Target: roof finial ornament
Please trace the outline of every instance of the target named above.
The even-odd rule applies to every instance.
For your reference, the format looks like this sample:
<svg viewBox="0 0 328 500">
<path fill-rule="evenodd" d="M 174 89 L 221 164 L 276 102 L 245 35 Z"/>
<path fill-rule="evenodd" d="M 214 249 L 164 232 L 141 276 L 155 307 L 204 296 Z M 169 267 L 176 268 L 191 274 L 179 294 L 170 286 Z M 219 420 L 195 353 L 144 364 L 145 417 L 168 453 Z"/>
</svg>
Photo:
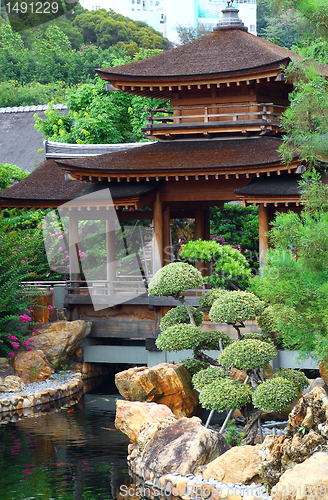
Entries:
<svg viewBox="0 0 328 500">
<path fill-rule="evenodd" d="M 238 15 L 239 9 L 233 5 L 234 0 L 228 0 L 226 8 L 222 10 L 222 18 L 217 25 L 217 27 L 212 31 L 221 31 L 232 30 L 236 29 L 244 31 L 248 31 L 248 28 L 244 26 L 244 24 L 241 20 Z"/>
</svg>

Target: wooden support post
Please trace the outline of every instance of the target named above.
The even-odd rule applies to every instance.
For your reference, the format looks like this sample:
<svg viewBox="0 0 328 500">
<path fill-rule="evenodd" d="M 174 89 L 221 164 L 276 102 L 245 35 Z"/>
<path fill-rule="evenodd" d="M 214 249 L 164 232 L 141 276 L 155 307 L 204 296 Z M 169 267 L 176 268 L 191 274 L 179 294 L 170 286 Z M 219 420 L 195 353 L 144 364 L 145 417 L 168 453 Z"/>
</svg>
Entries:
<svg viewBox="0 0 328 500">
<path fill-rule="evenodd" d="M 107 277 L 107 281 L 111 282 L 116 281 L 116 252 L 115 229 L 115 221 L 110 220 L 106 220 L 106 263 Z M 110 283 L 109 286 L 110 289 Z"/>
<path fill-rule="evenodd" d="M 162 203 L 160 200 L 160 194 L 158 191 L 156 194 L 156 199 L 154 203 L 153 210 L 154 239 L 153 240 L 154 250 L 153 254 L 154 256 L 153 269 L 153 273 L 156 273 L 163 265 L 163 218 Z"/>
<path fill-rule="evenodd" d="M 269 225 L 268 208 L 263 206 L 265 205 L 262 202 L 259 206 L 259 263 L 261 268 L 263 266 L 264 258 L 268 248 L 268 238 L 267 233 L 269 230 Z"/>
<path fill-rule="evenodd" d="M 163 261 L 164 265 L 171 263 L 171 248 L 170 227 L 170 208 L 168 205 L 163 212 Z"/>
</svg>

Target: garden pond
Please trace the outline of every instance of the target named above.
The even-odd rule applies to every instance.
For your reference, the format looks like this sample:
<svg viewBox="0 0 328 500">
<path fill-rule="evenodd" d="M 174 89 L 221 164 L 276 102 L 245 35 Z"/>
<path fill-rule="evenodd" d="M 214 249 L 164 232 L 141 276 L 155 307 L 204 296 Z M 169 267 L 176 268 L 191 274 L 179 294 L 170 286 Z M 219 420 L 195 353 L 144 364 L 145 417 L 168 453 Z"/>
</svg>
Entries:
<svg viewBox="0 0 328 500">
<path fill-rule="evenodd" d="M 82 396 L 78 403 L 51 413 L 45 413 L 38 417 L 22 418 L 14 422 L 3 423 L 0 427 L 0 500 L 110 500 L 116 498 L 121 485 L 130 483 L 126 459 L 129 439 L 114 427 L 115 413 L 115 402 L 118 397 L 112 375 L 97 381 L 98 385 Z"/>
</svg>

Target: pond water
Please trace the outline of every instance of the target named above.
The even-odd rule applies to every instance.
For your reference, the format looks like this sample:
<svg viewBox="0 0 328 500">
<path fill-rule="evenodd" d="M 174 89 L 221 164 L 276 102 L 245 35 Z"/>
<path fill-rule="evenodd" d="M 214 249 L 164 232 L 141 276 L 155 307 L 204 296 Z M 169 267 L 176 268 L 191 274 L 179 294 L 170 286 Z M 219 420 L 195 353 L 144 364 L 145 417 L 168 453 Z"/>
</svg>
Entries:
<svg viewBox="0 0 328 500">
<path fill-rule="evenodd" d="M 115 413 L 115 401 L 118 397 L 112 378 L 102 379 L 96 387 L 82 397 L 78 403 L 73 406 L 33 418 L 23 418 L 15 422 L 0 425 L 0 500 L 108 500 L 116 498 L 120 485 L 129 483 L 126 458 L 129 439 L 114 427 Z"/>
</svg>

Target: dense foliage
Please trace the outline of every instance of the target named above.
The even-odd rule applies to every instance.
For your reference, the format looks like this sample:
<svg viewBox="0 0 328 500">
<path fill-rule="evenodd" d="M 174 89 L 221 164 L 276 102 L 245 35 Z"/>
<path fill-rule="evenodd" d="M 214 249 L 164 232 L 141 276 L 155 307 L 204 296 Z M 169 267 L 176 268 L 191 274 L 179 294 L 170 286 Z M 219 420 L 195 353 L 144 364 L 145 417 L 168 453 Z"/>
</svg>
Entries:
<svg viewBox="0 0 328 500">
<path fill-rule="evenodd" d="M 193 376 L 192 382 L 196 390 L 201 391 L 206 385 L 211 383 L 219 379 L 224 379 L 228 377 L 228 373 L 219 367 L 211 366 L 207 369 L 203 369 Z"/>
<path fill-rule="evenodd" d="M 156 273 L 151 280 L 148 289 L 148 294 L 151 296 L 170 296 L 177 297 L 184 294 L 188 290 L 192 288 L 197 288 L 203 284 L 203 279 L 201 273 L 195 268 L 186 263 L 176 262 L 165 266 L 158 271 Z"/>
<path fill-rule="evenodd" d="M 191 241 L 184 245 L 179 255 L 181 259 L 186 260 L 193 263 L 197 260 L 202 262 L 211 264 L 212 271 L 210 276 L 203 279 L 213 287 L 220 287 L 230 289 L 246 288 L 248 284 L 251 274 L 248 263 L 246 259 L 239 250 L 233 248 L 229 245 L 222 245 L 215 241 L 208 241 L 199 240 Z"/>
<path fill-rule="evenodd" d="M 239 205 L 229 203 L 225 203 L 223 208 L 212 207 L 210 210 L 210 220 L 211 239 L 220 243 L 224 243 L 230 245 L 238 250 L 241 250 L 243 254 L 247 259 L 251 267 L 257 267 L 258 247 L 258 207 L 250 206 L 245 208 Z"/>
<path fill-rule="evenodd" d="M 201 310 L 205 311 L 209 311 L 211 308 L 214 302 L 224 294 L 228 291 L 223 289 L 218 288 L 214 288 L 205 292 L 199 299 L 199 306 Z"/>
<path fill-rule="evenodd" d="M 287 163 L 291 161 L 296 151 L 300 159 L 305 161 L 311 165 L 319 164 L 319 161 L 328 162 L 327 132 L 328 134 L 328 84 L 324 76 L 319 75 L 313 61 L 307 60 L 290 63 L 286 71 L 286 78 L 294 83 L 294 90 L 290 96 L 291 102 L 290 106 L 283 114 L 282 121 L 282 125 L 287 133 L 283 139 L 283 144 L 280 149 L 283 159 Z"/>
<path fill-rule="evenodd" d="M 176 324 L 189 324 L 190 320 L 189 315 L 184 305 L 180 305 L 170 310 L 165 314 L 160 323 L 160 331 L 163 332 L 168 328 Z M 204 319 L 204 313 L 198 309 L 193 308 L 195 307 L 190 306 L 190 310 L 193 316 L 196 326 L 201 325 Z"/>
<path fill-rule="evenodd" d="M 126 18 L 112 11 L 107 12 L 103 9 L 92 11 L 84 11 L 78 8 L 70 20 L 62 18 L 45 25 L 30 29 L 20 34 L 12 30 L 8 22 L 0 19 L 0 81 L 16 80 L 21 84 L 36 81 L 43 84 L 59 81 L 63 81 L 68 85 L 77 84 L 94 77 L 94 68 L 99 67 L 112 66 L 112 61 L 135 55 L 141 48 L 156 49 L 162 49 L 166 42 L 162 35 L 146 24 Z"/>
<path fill-rule="evenodd" d="M 259 297 L 274 308 L 274 315 L 265 319 L 266 329 L 272 329 L 280 332 L 280 337 L 284 347 L 303 351 L 305 355 L 311 351 L 321 360 L 328 356 L 327 301 L 328 263 L 327 259 L 328 251 L 328 206 L 327 202 L 328 194 L 328 187 L 319 180 L 315 174 L 305 180 L 303 196 L 307 201 L 300 215 L 292 212 L 278 214 L 270 232 L 270 240 L 276 249 L 269 250 L 262 276 L 254 278 L 252 286 Z"/>
<path fill-rule="evenodd" d="M 241 291 L 233 291 L 219 297 L 213 304 L 209 313 L 209 316 L 212 321 L 224 323 L 224 322 L 232 324 L 241 323 L 245 321 L 254 319 L 262 312 L 264 305 L 253 293 Z"/>
<path fill-rule="evenodd" d="M 175 325 L 168 328 L 160 334 L 156 340 L 156 345 L 159 349 L 170 352 L 174 351 L 176 352 L 181 350 L 193 348 L 198 346 L 202 339 L 202 332 L 200 328 L 190 324 L 178 324 L 180 325 Z"/>
<path fill-rule="evenodd" d="M 160 100 L 152 100 L 119 92 L 106 92 L 106 83 L 97 77 L 93 83 L 80 85 L 75 89 L 67 89 L 65 103 L 70 111 L 65 115 L 61 112 L 54 109 L 51 105 L 49 110 L 45 112 L 47 119 L 39 118 L 35 115 L 37 129 L 50 140 L 69 143 L 90 143 L 103 144 L 143 141 L 142 127 L 148 114 L 148 108 L 153 106 L 159 108 L 166 105 L 166 101 Z"/>
<path fill-rule="evenodd" d="M 228 346 L 224 350 L 220 355 L 219 360 L 222 365 L 226 367 L 232 366 L 241 370 L 249 370 L 264 366 L 266 364 L 276 356 L 276 348 L 272 342 L 264 342 L 260 340 L 252 339 L 248 339 L 235 342 Z"/>
<path fill-rule="evenodd" d="M 265 411 L 281 411 L 286 408 L 286 406 L 297 398 L 297 390 L 293 382 L 282 377 L 277 377 L 272 379 L 271 379 L 264 382 L 258 386 L 252 395 L 252 399 L 254 406 Z"/>
<path fill-rule="evenodd" d="M 5 355 L 22 346 L 28 347 L 30 342 L 25 338 L 26 332 L 25 324 L 32 325 L 32 319 L 29 308 L 36 299 L 38 292 L 21 283 L 25 280 L 32 280 L 37 272 L 42 270 L 44 262 L 41 256 L 43 243 L 39 236 L 40 229 L 36 229 L 33 234 L 29 234 L 28 230 L 14 229 L 9 230 L 5 224 L 0 224 L 0 295 L 1 299 L 0 306 L 0 355 Z"/>
<path fill-rule="evenodd" d="M 252 389 L 246 384 L 242 384 L 236 380 L 226 379 L 218 379 L 213 382 L 203 387 L 199 396 L 199 401 L 204 408 L 211 409 L 221 412 L 227 409 L 238 409 L 244 406 L 251 401 L 251 397 Z"/>
<path fill-rule="evenodd" d="M 29 175 L 29 172 L 21 169 L 15 165 L 4 163 L 6 164 L 0 163 L 0 190 L 6 189 L 12 185 L 15 181 L 19 181 L 25 178 Z"/>
<path fill-rule="evenodd" d="M 294 384 L 298 391 L 301 391 L 310 384 L 307 378 L 303 372 L 299 370 L 283 368 L 279 370 L 274 374 L 273 378 L 280 377 L 284 378 L 290 381 Z"/>
</svg>

